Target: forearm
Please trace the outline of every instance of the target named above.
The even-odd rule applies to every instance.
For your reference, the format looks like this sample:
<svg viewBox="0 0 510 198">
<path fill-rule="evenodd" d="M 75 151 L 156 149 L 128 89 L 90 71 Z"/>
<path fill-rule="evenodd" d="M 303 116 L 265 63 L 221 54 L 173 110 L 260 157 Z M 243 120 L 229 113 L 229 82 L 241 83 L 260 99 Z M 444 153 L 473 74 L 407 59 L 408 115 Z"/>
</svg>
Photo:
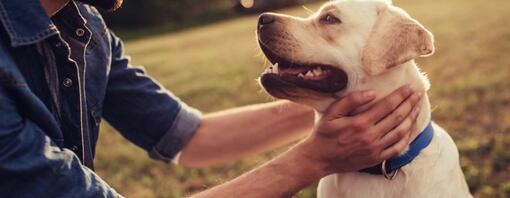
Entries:
<svg viewBox="0 0 510 198">
<path fill-rule="evenodd" d="M 192 197 L 197 198 L 219 197 L 230 198 L 244 197 L 249 198 L 267 198 L 290 197 L 302 189 L 326 175 L 322 168 L 319 164 L 313 164 L 311 160 L 304 159 L 299 147 L 297 146 L 264 165 L 249 172 L 229 182 L 198 194 Z"/>
<path fill-rule="evenodd" d="M 351 172 L 375 165 L 382 161 L 398 155 L 406 148 L 409 142 L 409 136 L 412 125 L 403 125 L 398 117 L 403 117 L 407 120 L 415 120 L 418 114 L 416 109 L 411 111 L 410 106 L 415 106 L 420 99 L 419 95 L 410 96 L 413 92 L 404 87 L 377 103 L 375 107 L 358 115 L 352 114 L 356 109 L 374 100 L 375 92 L 356 92 L 347 96 L 342 100 L 332 105 L 322 116 L 315 127 L 314 132 L 305 140 L 277 158 L 258 168 L 234 180 L 194 196 L 199 198 L 218 197 L 248 197 L 263 198 L 290 197 L 307 185 L 327 175 L 335 173 Z M 372 141 L 367 141 L 373 137 L 385 137 Z M 362 126 L 358 123 L 369 123 Z M 388 105 L 393 108 L 388 109 Z"/>
<path fill-rule="evenodd" d="M 313 112 L 310 108 L 297 104 L 283 101 L 247 106 L 219 112 L 204 116 L 197 132 L 184 149 L 180 159 L 180 163 L 186 166 L 201 167 L 236 160 L 246 156 L 266 151 L 298 139 L 306 135 L 311 131 L 313 124 Z"/>
</svg>

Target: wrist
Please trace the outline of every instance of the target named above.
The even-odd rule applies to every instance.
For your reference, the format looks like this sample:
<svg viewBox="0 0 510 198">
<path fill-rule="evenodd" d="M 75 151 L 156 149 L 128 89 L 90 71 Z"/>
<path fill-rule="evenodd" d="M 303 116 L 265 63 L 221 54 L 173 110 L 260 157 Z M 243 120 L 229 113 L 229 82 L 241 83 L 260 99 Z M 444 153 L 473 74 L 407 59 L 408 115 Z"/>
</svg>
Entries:
<svg viewBox="0 0 510 198">
<path fill-rule="evenodd" d="M 305 172 L 312 182 L 316 181 L 330 174 L 328 170 L 327 165 L 324 161 L 320 160 L 311 152 L 314 148 L 307 142 L 309 141 L 305 141 L 298 144 L 289 150 L 287 154 L 291 164 L 292 163 L 296 164 L 303 170 L 299 170 Z"/>
</svg>

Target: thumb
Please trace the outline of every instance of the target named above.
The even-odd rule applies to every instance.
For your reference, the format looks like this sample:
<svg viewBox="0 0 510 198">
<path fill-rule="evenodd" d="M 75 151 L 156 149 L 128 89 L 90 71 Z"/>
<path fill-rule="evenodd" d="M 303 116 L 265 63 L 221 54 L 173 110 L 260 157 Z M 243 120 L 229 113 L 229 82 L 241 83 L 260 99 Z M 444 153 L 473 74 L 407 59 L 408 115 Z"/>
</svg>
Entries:
<svg viewBox="0 0 510 198">
<path fill-rule="evenodd" d="M 354 110 L 374 100 L 376 95 L 375 91 L 369 90 L 370 91 L 355 92 L 350 94 L 336 102 L 331 105 L 326 111 L 325 116 L 329 119 L 327 120 L 332 120 L 347 116 L 351 114 Z"/>
</svg>

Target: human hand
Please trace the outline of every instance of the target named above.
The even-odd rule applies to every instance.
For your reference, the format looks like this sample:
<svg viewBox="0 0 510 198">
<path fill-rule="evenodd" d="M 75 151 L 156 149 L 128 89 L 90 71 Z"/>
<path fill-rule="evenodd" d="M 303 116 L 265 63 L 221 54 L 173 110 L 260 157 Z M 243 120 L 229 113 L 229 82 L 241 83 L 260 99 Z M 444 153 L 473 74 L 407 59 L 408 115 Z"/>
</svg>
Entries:
<svg viewBox="0 0 510 198">
<path fill-rule="evenodd" d="M 410 139 L 411 131 L 420 110 L 416 104 L 420 101 L 422 94 L 414 92 L 407 84 L 378 102 L 369 109 L 363 112 L 353 115 L 352 114 L 356 109 L 374 100 L 376 95 L 373 91 L 359 92 L 353 93 L 341 100 L 333 104 L 325 113 L 317 124 L 312 135 L 306 140 L 296 147 L 303 156 L 309 160 L 322 171 L 324 176 L 329 174 L 343 172 L 355 171 L 378 164 L 384 160 L 394 157 L 401 153 L 408 146 Z"/>
</svg>

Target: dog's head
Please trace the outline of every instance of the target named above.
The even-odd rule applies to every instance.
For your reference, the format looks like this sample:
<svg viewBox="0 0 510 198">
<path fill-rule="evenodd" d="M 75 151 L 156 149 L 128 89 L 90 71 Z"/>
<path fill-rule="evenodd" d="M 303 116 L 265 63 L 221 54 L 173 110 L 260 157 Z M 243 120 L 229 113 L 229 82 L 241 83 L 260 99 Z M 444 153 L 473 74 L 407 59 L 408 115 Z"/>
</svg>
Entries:
<svg viewBox="0 0 510 198">
<path fill-rule="evenodd" d="M 376 0 L 353 0 L 347 1 L 339 0 L 326 3 L 319 11 L 306 18 L 299 18 L 285 15 L 270 13 L 263 14 L 259 17 L 258 34 L 259 45 L 266 56 L 273 65 L 267 69 L 261 76 L 260 81 L 265 90 L 274 97 L 291 100 L 311 106 L 320 111 L 325 109 L 333 102 L 353 91 L 357 91 L 372 78 L 385 75 L 389 70 L 418 57 L 432 54 L 434 50 L 432 34 L 403 10 L 392 5 L 390 1 Z"/>
</svg>

